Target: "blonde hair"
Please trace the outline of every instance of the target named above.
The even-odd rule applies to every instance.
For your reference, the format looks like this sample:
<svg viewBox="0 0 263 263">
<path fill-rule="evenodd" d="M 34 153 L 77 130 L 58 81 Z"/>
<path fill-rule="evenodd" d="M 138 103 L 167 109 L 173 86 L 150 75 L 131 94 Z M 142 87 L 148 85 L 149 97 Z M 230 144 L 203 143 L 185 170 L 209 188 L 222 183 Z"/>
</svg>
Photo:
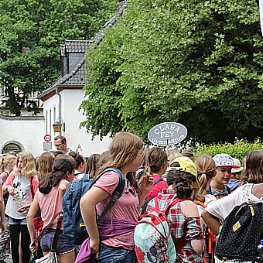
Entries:
<svg viewBox="0 0 263 263">
<path fill-rule="evenodd" d="M 17 157 L 15 155 L 9 154 L 5 156 L 3 160 L 4 169 L 6 169 L 7 166 L 11 164 L 15 165 L 15 163 L 17 159 Z"/>
<path fill-rule="evenodd" d="M 204 154 L 205 155 L 201 155 L 195 159 L 195 163 L 197 168 L 197 180 L 200 186 L 198 190 L 195 194 L 195 200 L 199 201 L 204 202 L 204 197 L 206 194 L 206 190 L 208 181 L 214 176 L 215 172 L 215 167 L 216 169 L 215 163 L 212 157 Z"/>
<path fill-rule="evenodd" d="M 48 175 L 48 173 L 52 172 L 52 167 L 55 157 L 52 153 L 48 152 L 45 152 L 41 154 L 38 159 L 38 175 L 39 179 L 40 179 Z"/>
<path fill-rule="evenodd" d="M 29 177 L 35 176 L 37 173 L 36 169 L 36 165 L 35 160 L 31 152 L 26 151 L 18 154 L 17 163 L 21 157 L 23 164 L 23 168 L 20 170 L 17 166 L 15 169 L 15 173 L 19 175 L 23 175 Z"/>
<path fill-rule="evenodd" d="M 102 168 L 102 170 L 109 167 L 119 168 L 123 168 L 124 167 L 133 161 L 136 157 L 138 153 L 143 147 L 143 142 L 141 138 L 136 135 L 129 132 L 118 132 L 114 137 L 110 146 L 109 153 L 109 161 L 105 163 L 105 164 Z"/>
</svg>

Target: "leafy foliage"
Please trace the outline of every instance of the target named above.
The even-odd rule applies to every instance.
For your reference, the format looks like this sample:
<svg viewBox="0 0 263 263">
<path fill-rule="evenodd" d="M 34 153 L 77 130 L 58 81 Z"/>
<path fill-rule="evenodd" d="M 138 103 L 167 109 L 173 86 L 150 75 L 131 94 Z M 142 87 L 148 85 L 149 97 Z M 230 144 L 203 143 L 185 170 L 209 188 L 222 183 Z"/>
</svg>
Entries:
<svg viewBox="0 0 263 263">
<path fill-rule="evenodd" d="M 1 18 L 0 25 L 0 86 L 5 87 L 8 99 L 6 105 L 15 115 L 19 116 L 22 108 L 26 105 L 28 109 L 36 111 L 36 106 L 33 101 L 29 101 L 29 94 L 35 91 L 40 91 L 49 87 L 59 76 L 59 66 L 60 62 L 59 53 L 59 44 L 63 44 L 66 39 L 85 39 L 92 38 L 99 28 L 103 25 L 116 9 L 118 5 L 118 1 L 94 0 L 43 0 L 39 1 L 35 0 L 12 0 L 6 1 L 0 0 L 0 14 Z"/>
<path fill-rule="evenodd" d="M 215 156 L 216 154 L 225 153 L 230 155 L 231 156 L 240 160 L 242 160 L 250 151 L 255 150 L 262 149 L 263 147 L 263 143 L 259 141 L 255 141 L 250 143 L 248 141 L 244 140 L 239 140 L 241 141 L 237 141 L 234 143 L 229 143 L 205 145 L 199 145 L 194 151 L 195 156 L 198 156 L 202 154 L 207 154 L 211 156 Z"/>
<path fill-rule="evenodd" d="M 176 121 L 182 123 L 188 128 L 189 136 L 195 140 L 206 142 L 223 141 L 233 141 L 235 136 L 252 139 L 258 136 L 263 136 L 263 121 L 261 114 L 263 107 L 262 79 L 263 49 L 263 41 L 260 33 L 258 7 L 257 2 L 253 0 L 213 0 L 188 0 L 174 1 L 130 0 L 123 16 L 114 28 L 108 31 L 102 43 L 87 53 L 89 79 L 85 88 L 88 99 L 83 102 L 82 106 L 88 118 L 84 125 L 95 134 L 104 135 L 115 132 L 121 129 L 135 132 L 146 139 L 149 129 L 158 123 L 166 121 Z"/>
</svg>

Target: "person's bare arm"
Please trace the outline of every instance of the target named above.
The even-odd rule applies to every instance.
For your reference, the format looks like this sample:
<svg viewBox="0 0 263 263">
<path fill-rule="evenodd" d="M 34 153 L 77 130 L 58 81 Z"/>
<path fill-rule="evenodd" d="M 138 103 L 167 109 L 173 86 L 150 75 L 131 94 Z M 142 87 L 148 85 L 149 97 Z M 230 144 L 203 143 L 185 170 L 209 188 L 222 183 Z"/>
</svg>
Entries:
<svg viewBox="0 0 263 263">
<path fill-rule="evenodd" d="M 0 186 L 0 214 L 1 218 L 2 230 L 5 230 L 5 208 L 3 196 L 3 188 L 1 183 Z"/>
<path fill-rule="evenodd" d="M 63 197 L 65 193 L 69 182 L 65 180 L 64 180 L 60 182 L 59 187 L 58 189 L 61 196 Z"/>
<path fill-rule="evenodd" d="M 92 187 L 89 191 L 85 193 L 83 197 L 81 198 L 80 205 L 81 212 L 88 234 L 90 238 L 90 242 L 91 252 L 94 253 L 98 253 L 99 249 L 100 240 L 99 239 L 99 233 L 97 224 L 96 219 L 96 209 L 95 209 L 97 204 L 107 198 L 109 195 L 107 192 L 97 187 Z"/>
<path fill-rule="evenodd" d="M 198 210 L 195 204 L 191 201 L 183 201 L 185 202 L 181 202 L 181 209 L 184 216 L 189 217 L 200 217 L 198 211 Z M 204 250 L 204 240 L 202 239 L 195 239 L 191 240 L 191 245 L 194 251 L 198 254 L 202 254 L 202 253 Z M 201 224 L 200 226 L 202 227 Z"/>
<path fill-rule="evenodd" d="M 205 211 L 207 210 L 203 211 L 201 215 L 203 219 L 207 225 L 212 231 L 215 235 L 219 235 L 220 223 L 219 219 L 212 215 L 207 211 Z"/>
<path fill-rule="evenodd" d="M 30 235 L 31 243 L 30 247 L 32 252 L 35 253 L 37 249 L 37 244 L 34 244 L 33 241 L 35 240 L 36 236 L 36 234 L 34 226 L 34 217 L 37 212 L 39 208 L 38 200 L 37 199 L 35 195 L 33 202 L 32 202 L 28 212 L 27 217 L 26 216 L 28 230 Z"/>
</svg>

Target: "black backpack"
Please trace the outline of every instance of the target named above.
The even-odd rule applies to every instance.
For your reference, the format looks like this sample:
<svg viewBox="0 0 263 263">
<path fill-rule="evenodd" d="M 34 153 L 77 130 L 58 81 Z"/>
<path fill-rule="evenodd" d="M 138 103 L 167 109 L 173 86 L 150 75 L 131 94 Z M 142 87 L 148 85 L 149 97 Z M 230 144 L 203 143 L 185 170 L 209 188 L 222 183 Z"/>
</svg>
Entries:
<svg viewBox="0 0 263 263">
<path fill-rule="evenodd" d="M 245 203 L 235 207 L 231 212 L 226 218 L 216 245 L 215 254 L 219 260 L 234 260 L 258 262 L 263 262 L 263 260 L 257 259 L 257 247 L 260 241 L 263 237 L 263 203 L 260 202 L 251 204 Z"/>
</svg>

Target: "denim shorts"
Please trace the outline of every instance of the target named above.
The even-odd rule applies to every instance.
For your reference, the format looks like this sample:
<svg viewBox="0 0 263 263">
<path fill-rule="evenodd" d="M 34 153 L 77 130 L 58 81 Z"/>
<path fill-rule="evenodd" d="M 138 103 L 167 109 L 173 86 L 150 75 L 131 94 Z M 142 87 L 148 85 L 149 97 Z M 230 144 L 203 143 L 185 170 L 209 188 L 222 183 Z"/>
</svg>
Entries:
<svg viewBox="0 0 263 263">
<path fill-rule="evenodd" d="M 9 225 L 27 225 L 26 218 L 21 219 L 17 219 L 10 217 L 9 218 Z"/>
<path fill-rule="evenodd" d="M 55 251 L 58 254 L 63 254 L 71 251 L 74 250 L 74 245 L 71 245 L 67 238 L 64 236 L 63 231 L 60 231 L 60 232 L 57 244 Z M 49 252 L 51 249 L 55 232 L 55 230 L 53 229 L 48 229 L 44 234 L 41 239 L 40 241 L 40 245 L 43 252 Z"/>
<path fill-rule="evenodd" d="M 101 243 L 100 251 L 98 261 L 100 263 L 121 263 L 125 262 L 126 263 L 136 263 L 137 261 L 136 256 L 134 250 L 128 250 L 121 248 L 117 248 L 111 247 Z"/>
</svg>

